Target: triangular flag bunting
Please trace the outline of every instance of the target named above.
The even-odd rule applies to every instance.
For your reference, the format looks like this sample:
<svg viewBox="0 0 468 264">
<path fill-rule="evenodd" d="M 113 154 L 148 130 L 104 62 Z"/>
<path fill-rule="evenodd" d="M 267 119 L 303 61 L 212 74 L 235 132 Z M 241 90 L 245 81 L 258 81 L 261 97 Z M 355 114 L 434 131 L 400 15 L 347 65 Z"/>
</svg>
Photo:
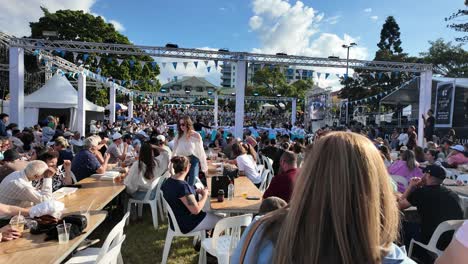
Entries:
<svg viewBox="0 0 468 264">
<path fill-rule="evenodd" d="M 391 74 L 393 73 L 389 72 L 386 72 L 386 76 L 387 75 L 390 80 L 391 78 Z"/>
<path fill-rule="evenodd" d="M 144 69 L 144 67 L 146 63 L 145 61 L 140 61 L 139 63 L 142 69 L 143 67 Z"/>
<path fill-rule="evenodd" d="M 262 70 L 265 66 L 265 64 L 262 64 L 260 66 Z M 289 70 L 289 69 L 288 68 L 288 70 Z"/>
<path fill-rule="evenodd" d="M 317 72 L 317 78 L 320 79 L 321 73 L 319 72 Z"/>
<path fill-rule="evenodd" d="M 371 72 L 373 73 L 370 73 L 370 76 L 375 79 L 375 72 Z"/>
<path fill-rule="evenodd" d="M 135 63 L 135 61 L 134 60 L 130 60 L 129 63 L 131 68 L 133 68 Z"/>
<path fill-rule="evenodd" d="M 348 78 L 348 74 L 343 74 L 344 80 L 347 80 Z"/>
<path fill-rule="evenodd" d="M 329 77 L 330 73 L 325 73 L 325 79 L 327 79 Z"/>
<path fill-rule="evenodd" d="M 218 66 L 218 60 L 214 60 L 215 68 L 219 67 Z"/>
<path fill-rule="evenodd" d="M 177 66 L 177 62 L 173 62 L 172 64 L 175 70 L 176 70 Z"/>
<path fill-rule="evenodd" d="M 359 75 L 358 73 L 354 72 L 353 75 L 353 79 L 358 79 Z"/>
<path fill-rule="evenodd" d="M 83 61 L 86 61 L 88 59 L 89 55 L 90 54 L 83 54 Z"/>
<path fill-rule="evenodd" d="M 107 58 L 107 62 L 110 63 L 112 63 L 113 59 L 112 61 L 112 58 L 108 57 L 110 58 Z"/>
<path fill-rule="evenodd" d="M 120 66 L 122 64 L 123 60 L 124 59 L 116 59 L 117 61 L 118 66 Z"/>
<path fill-rule="evenodd" d="M 165 68 L 166 64 L 166 62 L 162 62 L 162 67 Z"/>
<path fill-rule="evenodd" d="M 99 65 L 101 60 L 101 57 L 99 56 L 94 57 L 96 58 L 96 65 Z"/>
<path fill-rule="evenodd" d="M 340 74 L 336 74 L 335 73 L 336 77 L 340 78 Z"/>
<path fill-rule="evenodd" d="M 380 73 L 379 71 L 378 76 L 379 81 L 382 77 L 383 73 L 381 72 Z"/>
<path fill-rule="evenodd" d="M 207 67 L 207 72 L 209 73 L 211 69 L 211 67 Z"/>
<path fill-rule="evenodd" d="M 198 66 L 198 61 L 194 61 L 193 63 L 196 69 Z"/>
<path fill-rule="evenodd" d="M 208 66 L 209 61 L 204 61 L 205 66 Z"/>
<path fill-rule="evenodd" d="M 187 68 L 188 62 L 183 62 L 184 68 L 185 70 Z"/>
<path fill-rule="evenodd" d="M 151 64 L 153 69 L 155 69 L 157 65 L 157 62 L 152 62 Z"/>
</svg>

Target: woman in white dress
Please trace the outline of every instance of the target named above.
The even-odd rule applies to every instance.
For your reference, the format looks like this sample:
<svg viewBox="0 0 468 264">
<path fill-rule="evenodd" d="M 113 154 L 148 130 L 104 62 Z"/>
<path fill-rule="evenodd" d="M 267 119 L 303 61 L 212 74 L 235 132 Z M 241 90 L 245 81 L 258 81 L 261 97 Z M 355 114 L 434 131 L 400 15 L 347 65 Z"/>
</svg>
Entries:
<svg viewBox="0 0 468 264">
<path fill-rule="evenodd" d="M 184 156 L 188 158 L 191 164 L 189 172 L 187 176 L 187 181 L 189 185 L 194 186 L 196 179 L 198 176 L 200 168 L 205 174 L 208 170 L 206 154 L 203 147 L 203 143 L 200 134 L 194 131 L 193 124 L 192 120 L 187 115 L 179 120 L 177 128 L 178 130 L 178 134 L 175 139 L 174 146 L 173 156 Z"/>
</svg>

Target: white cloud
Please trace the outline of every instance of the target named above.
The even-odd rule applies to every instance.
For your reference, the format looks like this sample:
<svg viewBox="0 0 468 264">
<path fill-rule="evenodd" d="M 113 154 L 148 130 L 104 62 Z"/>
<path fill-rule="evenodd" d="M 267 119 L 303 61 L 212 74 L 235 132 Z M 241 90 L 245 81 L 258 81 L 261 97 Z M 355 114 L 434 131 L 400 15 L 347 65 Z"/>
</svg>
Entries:
<svg viewBox="0 0 468 264">
<path fill-rule="evenodd" d="M 109 20 L 109 23 L 113 24 L 114 28 L 118 31 L 121 32 L 125 31 L 125 27 L 119 22 L 115 20 Z"/>
<path fill-rule="evenodd" d="M 284 52 L 291 55 L 303 55 L 315 57 L 339 56 L 341 59 L 346 58 L 347 49 L 341 48 L 343 44 L 355 42 L 359 44 L 359 39 L 346 34 L 340 36 L 330 33 L 319 33 L 319 22 L 324 17 L 311 7 L 304 5 L 301 1 L 297 1 L 293 6 L 284 0 L 253 0 L 253 7 L 254 17 L 258 17 L 262 19 L 262 24 L 256 29 L 251 28 L 258 36 L 261 42 L 261 47 L 254 48 L 252 52 L 257 52 L 273 54 L 279 52 Z M 350 58 L 355 59 L 368 59 L 368 51 L 366 47 L 358 45 L 350 50 Z M 325 86 L 332 85 L 335 89 L 339 86 L 339 80 L 330 76 L 326 81 L 323 76 L 320 80 L 320 84 Z M 326 68 L 322 69 L 312 68 L 319 72 L 338 73 L 343 74 L 345 69 Z M 338 22 L 339 16 L 325 18 L 323 22 Z"/>
<path fill-rule="evenodd" d="M 42 6 L 46 8 L 51 12 L 55 12 L 58 10 L 68 9 L 73 10 L 82 10 L 87 13 L 91 13 L 92 6 L 96 3 L 97 0 L 82 0 L 78 1 L 60 0 L 0 0 L 1 11 L 0 14 L 0 29 L 5 32 L 20 37 L 30 35 L 30 31 L 29 22 L 36 22 L 43 14 L 40 8 Z M 122 31 L 126 29 L 117 20 L 111 20 L 108 22 L 113 23 L 117 30 Z"/>
<path fill-rule="evenodd" d="M 379 17 L 377 16 L 371 16 L 370 19 L 376 21 L 377 21 Z"/>
<path fill-rule="evenodd" d="M 222 11 L 226 11 L 226 8 L 224 7 L 220 7 L 219 10 Z"/>
<path fill-rule="evenodd" d="M 252 16 L 254 17 L 251 17 L 249 21 L 249 25 L 252 30 L 255 30 L 261 27 L 263 22 L 263 19 L 261 17 L 257 16 Z"/>
<path fill-rule="evenodd" d="M 368 13 L 372 12 L 372 8 L 367 8 L 363 10 L 364 12 Z"/>
<path fill-rule="evenodd" d="M 325 19 L 324 18 L 324 22 L 325 22 L 332 25 L 337 24 L 341 18 L 341 16 L 340 15 L 336 15 L 336 16 L 329 17 Z"/>
</svg>

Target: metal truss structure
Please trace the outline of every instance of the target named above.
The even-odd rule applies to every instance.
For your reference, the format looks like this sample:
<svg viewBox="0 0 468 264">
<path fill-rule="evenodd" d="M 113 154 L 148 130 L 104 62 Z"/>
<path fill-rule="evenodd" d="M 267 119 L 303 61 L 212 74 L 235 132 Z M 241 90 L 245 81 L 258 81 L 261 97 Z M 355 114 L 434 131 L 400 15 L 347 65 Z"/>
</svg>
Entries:
<svg viewBox="0 0 468 264">
<path fill-rule="evenodd" d="M 382 71 L 417 72 L 432 71 L 432 65 L 428 64 L 376 61 L 370 61 L 350 59 L 351 60 L 342 59 L 324 58 L 301 56 L 260 54 L 255 53 L 241 52 L 218 51 L 195 49 L 135 45 L 104 43 L 52 40 L 24 38 L 12 38 L 9 42 L 9 46 L 33 50 L 44 50 L 48 51 L 59 50 L 95 54 L 113 54 L 143 56 L 164 57 L 183 59 L 218 61 L 246 61 L 250 63 L 269 65 L 306 66 L 323 67 L 346 68 L 348 62 L 349 68 Z"/>
</svg>

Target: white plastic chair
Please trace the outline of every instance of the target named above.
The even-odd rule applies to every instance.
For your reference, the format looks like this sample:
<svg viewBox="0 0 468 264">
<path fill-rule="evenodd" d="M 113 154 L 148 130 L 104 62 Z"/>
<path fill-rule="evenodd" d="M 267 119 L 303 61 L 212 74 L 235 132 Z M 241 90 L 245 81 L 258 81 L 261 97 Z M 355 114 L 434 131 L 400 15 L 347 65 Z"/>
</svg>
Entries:
<svg viewBox="0 0 468 264">
<path fill-rule="evenodd" d="M 468 174 L 461 174 L 457 176 L 456 180 L 462 181 L 463 183 L 467 184 L 468 182 Z"/>
<path fill-rule="evenodd" d="M 257 172 L 261 175 L 262 174 L 264 169 L 265 169 L 265 166 L 262 164 L 258 164 L 257 167 Z"/>
<path fill-rule="evenodd" d="M 411 240 L 409 249 L 408 256 L 411 257 L 413 249 L 414 244 L 416 244 L 428 251 L 440 256 L 442 255 L 443 251 L 439 250 L 436 246 L 439 239 L 442 234 L 448 231 L 455 231 L 463 224 L 464 220 L 450 220 L 440 223 L 438 226 L 431 237 L 430 241 L 427 245 L 417 241 L 413 239 Z"/>
<path fill-rule="evenodd" d="M 263 156 L 264 161 L 263 162 L 265 166 L 265 168 L 269 169 L 272 174 L 274 175 L 274 171 L 272 166 L 273 164 L 273 160 L 265 156 Z"/>
<path fill-rule="evenodd" d="M 265 192 L 265 191 L 268 187 L 271 181 L 271 174 L 269 169 L 264 169 L 262 174 L 261 177 L 262 181 L 259 188 L 261 192 Z"/>
<path fill-rule="evenodd" d="M 396 175 L 391 175 L 392 179 L 398 184 L 396 185 L 400 184 L 403 185 L 405 190 L 408 188 L 409 183 L 407 179 L 402 176 Z"/>
<path fill-rule="evenodd" d="M 146 204 L 150 205 L 153 223 L 154 228 L 157 229 L 158 227 L 158 208 L 157 210 L 158 204 L 158 193 L 160 192 L 161 186 L 165 179 L 165 178 L 161 176 L 153 181 L 151 187 L 147 192 L 143 200 L 141 200 L 130 198 L 127 204 L 127 212 L 130 213 L 132 208 L 132 204 L 136 204 L 138 209 L 138 216 L 141 217 L 143 209 L 143 205 Z M 151 194 L 155 189 L 155 197 L 151 199 Z M 126 223 L 128 226 L 129 220 L 129 219 L 127 219 Z"/>
<path fill-rule="evenodd" d="M 241 237 L 242 227 L 246 227 L 251 224 L 252 220 L 252 214 L 243 215 L 225 218 L 220 220 L 215 226 L 212 238 L 208 238 L 203 241 L 201 245 L 208 253 L 218 258 L 218 263 L 223 264 L 229 264 L 229 259 L 233 251 L 236 247 Z M 220 234 L 225 233 L 222 235 Z"/>
<path fill-rule="evenodd" d="M 205 238 L 205 230 L 184 234 L 181 232 L 174 214 L 170 206 L 167 202 L 164 197 L 162 197 L 164 205 L 167 209 L 168 213 L 168 218 L 172 219 L 172 223 L 174 230 L 171 229 L 169 221 L 168 222 L 168 226 L 163 253 L 162 260 L 161 264 L 166 264 L 170 250 L 171 245 L 174 237 L 190 237 L 199 238 L 202 242 Z M 199 260 L 199 264 L 206 262 L 206 253 L 202 246 L 200 250 Z M 161 192 L 162 196 L 163 194 L 162 190 Z"/>
<path fill-rule="evenodd" d="M 81 251 L 77 253 L 70 259 L 65 264 L 82 264 L 87 263 L 110 264 L 123 263 L 120 251 L 122 244 L 125 239 L 125 235 L 123 234 L 124 228 L 125 223 L 129 216 L 129 213 L 127 212 L 122 219 L 111 231 L 108 235 L 101 248 L 95 248 L 91 247 Z"/>
</svg>

